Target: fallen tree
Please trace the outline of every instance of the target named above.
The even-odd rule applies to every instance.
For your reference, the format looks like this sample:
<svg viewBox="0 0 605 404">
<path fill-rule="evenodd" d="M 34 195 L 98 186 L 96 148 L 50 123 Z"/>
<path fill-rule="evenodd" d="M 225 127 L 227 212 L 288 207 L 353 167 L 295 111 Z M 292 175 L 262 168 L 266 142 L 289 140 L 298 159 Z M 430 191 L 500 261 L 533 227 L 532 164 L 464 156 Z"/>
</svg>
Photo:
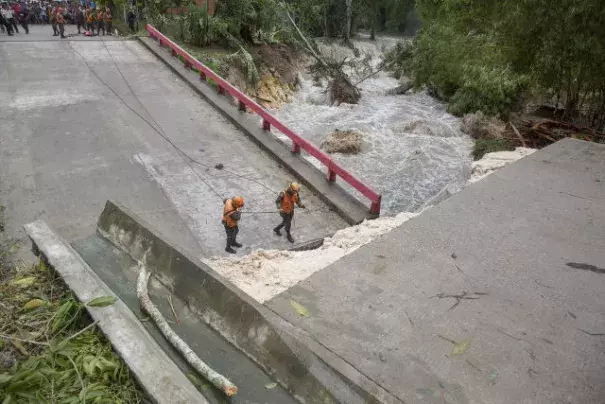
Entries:
<svg viewBox="0 0 605 404">
<path fill-rule="evenodd" d="M 215 371 L 199 358 L 191 349 L 171 328 L 161 313 L 151 301 L 148 294 L 148 283 L 151 275 L 144 265 L 140 265 L 140 270 L 137 282 L 137 294 L 140 304 L 144 311 L 148 313 L 150 317 L 155 323 L 165 337 L 183 356 L 190 365 L 200 374 L 229 397 L 233 396 L 237 393 L 238 389 L 234 384 L 225 377 Z"/>
<path fill-rule="evenodd" d="M 316 75 L 329 77 L 329 82 L 327 90 L 331 104 L 339 104 L 343 103 L 357 104 L 361 96 L 359 88 L 351 82 L 348 76 L 343 69 L 346 59 L 340 62 L 332 61 L 327 61 L 320 56 L 297 25 L 288 11 L 284 10 L 289 20 L 295 29 L 302 42 L 303 49 L 316 60 L 316 64 L 311 69 Z"/>
</svg>

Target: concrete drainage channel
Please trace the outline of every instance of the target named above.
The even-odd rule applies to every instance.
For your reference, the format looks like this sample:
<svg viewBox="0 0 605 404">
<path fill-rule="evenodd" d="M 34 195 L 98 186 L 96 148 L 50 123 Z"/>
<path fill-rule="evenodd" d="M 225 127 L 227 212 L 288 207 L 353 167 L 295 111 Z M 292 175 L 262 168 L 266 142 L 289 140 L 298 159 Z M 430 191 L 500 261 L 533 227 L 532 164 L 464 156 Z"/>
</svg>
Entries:
<svg viewBox="0 0 605 404">
<path fill-rule="evenodd" d="M 226 398 L 201 380 L 197 383 L 204 396 L 191 401 L 192 383 L 186 376 L 194 373 L 182 359 L 169 345 L 153 324 L 141 313 L 136 295 L 136 281 L 140 263 L 155 275 L 150 284 L 150 296 L 167 320 L 174 322 L 171 326 L 205 362 L 231 379 L 239 388 L 239 393 L 229 402 L 288 403 L 395 403 L 399 401 L 270 310 L 252 299 L 202 263 L 164 241 L 150 226 L 123 207 L 108 201 L 98 221 L 98 234 L 73 243 L 73 248 L 56 236 L 42 221 L 29 224 L 26 229 L 33 243 L 46 259 L 63 277 L 80 299 L 79 288 L 92 287 L 116 294 L 121 300 L 109 317 L 101 319 L 99 326 L 153 399 L 157 403 L 196 402 L 221 403 Z M 159 390 L 157 380 L 168 380 Z M 300 248 L 313 248 L 318 240 Z M 173 373 L 177 367 L 181 372 Z"/>
</svg>

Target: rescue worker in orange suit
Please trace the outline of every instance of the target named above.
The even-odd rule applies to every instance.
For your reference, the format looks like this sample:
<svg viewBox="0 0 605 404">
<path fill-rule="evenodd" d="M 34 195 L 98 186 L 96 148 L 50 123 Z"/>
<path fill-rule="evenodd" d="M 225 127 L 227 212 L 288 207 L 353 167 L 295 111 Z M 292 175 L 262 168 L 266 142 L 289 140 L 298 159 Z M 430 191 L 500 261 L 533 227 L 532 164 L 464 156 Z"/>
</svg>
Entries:
<svg viewBox="0 0 605 404">
<path fill-rule="evenodd" d="M 85 15 L 85 19 L 87 27 L 87 30 L 93 35 L 94 35 L 95 21 L 94 9 L 93 11 L 90 6 L 90 5 L 86 7 Z"/>
<path fill-rule="evenodd" d="M 53 7 L 50 9 L 49 18 L 50 16 L 50 21 L 53 31 L 53 36 L 58 36 L 59 34 L 57 25 L 56 21 L 56 17 L 57 5 L 53 3 Z"/>
<path fill-rule="evenodd" d="M 305 208 L 305 206 L 302 202 L 299 194 L 300 186 L 298 183 L 293 182 L 285 190 L 280 193 L 275 201 L 281 217 L 282 217 L 282 223 L 272 230 L 278 235 L 281 236 L 281 229 L 285 228 L 288 241 L 294 244 L 294 240 L 291 234 L 291 226 L 294 214 L 295 204 L 301 208 Z"/>
<path fill-rule="evenodd" d="M 242 247 L 242 245 L 235 240 L 239 231 L 238 222 L 241 218 L 241 210 L 244 205 L 244 199 L 241 195 L 234 198 L 225 200 L 222 221 L 226 231 L 227 241 L 225 251 L 234 255 L 237 252 L 231 247 Z"/>
<path fill-rule="evenodd" d="M 64 34 L 66 20 L 64 15 L 64 11 L 62 7 L 57 7 L 55 16 L 56 22 L 60 36 L 60 38 L 66 38 Z"/>
<path fill-rule="evenodd" d="M 96 18 L 97 26 L 97 32 L 99 36 L 101 35 L 101 31 L 103 31 L 103 35 L 105 35 L 105 30 L 104 17 L 104 13 L 100 8 L 97 12 Z"/>
</svg>

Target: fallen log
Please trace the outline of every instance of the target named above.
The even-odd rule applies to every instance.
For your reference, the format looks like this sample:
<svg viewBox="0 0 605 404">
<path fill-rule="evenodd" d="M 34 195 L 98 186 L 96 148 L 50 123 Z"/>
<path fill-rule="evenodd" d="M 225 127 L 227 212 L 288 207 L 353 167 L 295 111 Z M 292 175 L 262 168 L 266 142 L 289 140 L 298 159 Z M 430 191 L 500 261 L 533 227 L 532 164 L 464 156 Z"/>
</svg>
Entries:
<svg viewBox="0 0 605 404">
<path fill-rule="evenodd" d="M 140 265 L 140 270 L 137 282 L 137 294 L 140 304 L 144 311 L 148 313 L 167 340 L 180 352 L 188 363 L 201 375 L 230 398 L 237 393 L 238 389 L 234 384 L 225 377 L 212 369 L 195 354 L 191 349 L 170 327 L 168 323 L 158 309 L 151 301 L 148 294 L 148 283 L 151 275 L 144 265 Z"/>
<path fill-rule="evenodd" d="M 509 121 L 509 123 L 515 133 L 520 141 L 521 141 L 522 147 L 527 147 L 525 140 L 519 131 L 516 127 L 512 122 L 513 121 Z"/>
</svg>

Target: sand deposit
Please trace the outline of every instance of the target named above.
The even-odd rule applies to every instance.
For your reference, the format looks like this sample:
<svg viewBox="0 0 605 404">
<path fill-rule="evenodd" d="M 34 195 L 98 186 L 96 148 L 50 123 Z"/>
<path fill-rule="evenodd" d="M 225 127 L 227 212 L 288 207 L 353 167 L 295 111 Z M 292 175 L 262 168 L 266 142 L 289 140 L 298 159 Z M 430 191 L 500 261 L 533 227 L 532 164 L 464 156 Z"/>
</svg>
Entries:
<svg viewBox="0 0 605 404">
<path fill-rule="evenodd" d="M 359 225 L 340 230 L 331 237 L 325 239 L 323 246 L 316 250 L 299 252 L 272 250 L 258 250 L 242 258 L 214 258 L 203 261 L 208 265 L 256 300 L 262 303 L 268 300 L 355 250 L 404 223 L 418 214 L 405 212 L 393 217 L 382 217 L 378 219 L 364 222 Z"/>
<path fill-rule="evenodd" d="M 472 163 L 472 171 L 471 178 L 468 182 L 472 183 L 484 178 L 490 174 L 506 165 L 516 161 L 535 152 L 537 149 L 525 148 L 520 147 L 515 149 L 514 151 L 504 151 L 489 153 L 487 154 L 481 159 Z"/>
</svg>

